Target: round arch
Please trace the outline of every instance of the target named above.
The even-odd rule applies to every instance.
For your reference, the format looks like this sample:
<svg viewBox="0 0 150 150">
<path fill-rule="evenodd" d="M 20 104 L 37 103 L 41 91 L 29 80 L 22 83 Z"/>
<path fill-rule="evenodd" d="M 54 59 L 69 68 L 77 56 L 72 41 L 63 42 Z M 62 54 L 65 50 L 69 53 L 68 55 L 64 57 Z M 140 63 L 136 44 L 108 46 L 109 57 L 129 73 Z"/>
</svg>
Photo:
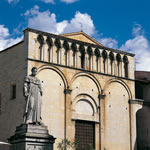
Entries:
<svg viewBox="0 0 150 150">
<path fill-rule="evenodd" d="M 81 76 L 85 76 L 91 79 L 96 85 L 98 89 L 99 94 L 100 94 L 102 90 L 101 86 L 99 82 L 95 76 L 89 73 L 81 72 L 78 73 L 74 75 L 69 83 L 69 87 L 72 88 L 73 81 L 76 79 Z"/>
<path fill-rule="evenodd" d="M 85 93 L 82 93 L 78 95 L 73 99 L 72 104 L 73 108 L 75 104 L 79 101 L 83 99 L 87 99 L 85 100 L 89 102 L 87 103 L 90 103 L 94 111 L 94 112 L 98 112 L 98 105 L 94 99 L 94 98 L 89 95 Z"/>
<path fill-rule="evenodd" d="M 59 75 L 63 81 L 65 89 L 67 89 L 68 85 L 68 82 L 65 76 L 62 71 L 57 68 L 58 67 L 47 65 L 43 65 L 38 68 L 38 73 L 42 71 L 42 70 L 49 69 L 54 71 L 59 74 Z"/>
<path fill-rule="evenodd" d="M 132 94 L 130 88 L 128 86 L 123 80 L 114 78 L 115 79 L 111 79 L 107 81 L 103 89 L 104 89 L 104 93 L 108 85 L 112 83 L 113 82 L 117 82 L 124 86 L 125 90 L 126 89 L 129 96 L 129 99 L 132 99 Z"/>
<path fill-rule="evenodd" d="M 94 100 L 90 95 L 83 93 L 82 93 L 78 95 L 73 99 L 72 104 L 72 119 L 77 120 L 84 120 L 88 121 L 99 122 L 99 108 L 95 101 Z"/>
</svg>

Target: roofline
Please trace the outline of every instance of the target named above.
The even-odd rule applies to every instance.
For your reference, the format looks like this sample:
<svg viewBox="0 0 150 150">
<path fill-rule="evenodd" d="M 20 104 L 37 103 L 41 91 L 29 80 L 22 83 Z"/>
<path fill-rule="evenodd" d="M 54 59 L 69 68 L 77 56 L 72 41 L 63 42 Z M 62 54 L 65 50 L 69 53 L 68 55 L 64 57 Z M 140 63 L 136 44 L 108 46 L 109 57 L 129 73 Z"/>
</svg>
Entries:
<svg viewBox="0 0 150 150">
<path fill-rule="evenodd" d="M 89 46 L 91 46 L 95 48 L 106 49 L 106 50 L 122 54 L 134 57 L 135 55 L 135 54 L 119 50 L 111 48 L 110 48 L 103 46 L 93 44 L 85 42 L 78 40 L 68 38 L 63 36 L 50 33 L 41 31 L 36 29 L 28 28 L 26 28 L 23 32 L 29 31 L 32 32 L 45 35 L 45 36 L 49 36 L 49 35 L 53 37 L 54 38 L 59 38 L 65 40 L 67 40 L 71 42 L 76 42 L 78 44 L 83 44 L 84 42 L 84 45 Z"/>
<path fill-rule="evenodd" d="M 24 40 L 21 41 L 7 48 L 0 51 L 0 54 L 7 51 L 8 50 L 24 42 Z"/>
<path fill-rule="evenodd" d="M 137 72 L 141 72 L 150 73 L 150 71 L 134 71 Z"/>
<path fill-rule="evenodd" d="M 59 34 L 62 36 L 66 36 L 64 35 L 69 36 L 70 35 L 71 36 L 79 34 L 83 34 L 84 36 L 88 38 L 95 43 L 99 45 L 104 47 L 105 46 L 94 39 L 84 32 L 82 31 L 78 32 L 75 32 L 63 34 Z"/>
</svg>

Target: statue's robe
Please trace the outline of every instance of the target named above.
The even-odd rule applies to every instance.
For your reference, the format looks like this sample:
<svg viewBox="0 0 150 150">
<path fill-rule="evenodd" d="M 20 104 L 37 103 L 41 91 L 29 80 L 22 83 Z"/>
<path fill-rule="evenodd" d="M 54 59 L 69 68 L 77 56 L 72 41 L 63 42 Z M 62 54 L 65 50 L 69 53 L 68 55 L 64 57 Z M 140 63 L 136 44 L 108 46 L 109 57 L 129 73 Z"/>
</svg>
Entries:
<svg viewBox="0 0 150 150">
<path fill-rule="evenodd" d="M 42 106 L 41 93 L 42 93 L 41 84 L 39 79 L 33 76 L 27 76 L 26 78 L 25 76 L 24 89 L 24 95 L 25 93 L 29 96 L 26 97 L 26 104 L 25 113 L 24 118 L 25 116 L 24 121 L 26 123 L 32 123 L 41 122 L 41 104 Z"/>
</svg>

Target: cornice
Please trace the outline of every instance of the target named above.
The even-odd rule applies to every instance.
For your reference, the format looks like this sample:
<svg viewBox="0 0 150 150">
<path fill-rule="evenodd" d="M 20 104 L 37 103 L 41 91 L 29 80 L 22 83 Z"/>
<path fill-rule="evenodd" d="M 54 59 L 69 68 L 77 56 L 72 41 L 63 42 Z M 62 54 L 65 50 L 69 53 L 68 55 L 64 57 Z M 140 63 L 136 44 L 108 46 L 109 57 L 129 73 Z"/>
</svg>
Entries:
<svg viewBox="0 0 150 150">
<path fill-rule="evenodd" d="M 47 62 L 46 61 L 38 60 L 30 58 L 27 58 L 28 61 L 33 61 L 46 64 L 53 65 L 60 67 L 71 69 L 75 70 L 79 70 L 85 72 L 93 73 L 103 75 L 112 77 L 118 79 L 122 79 L 135 82 L 135 80 L 133 79 L 122 77 L 112 75 L 103 73 L 102 72 L 98 72 L 89 70 L 87 70 L 80 68 L 76 68 L 72 67 L 59 64 Z"/>
</svg>

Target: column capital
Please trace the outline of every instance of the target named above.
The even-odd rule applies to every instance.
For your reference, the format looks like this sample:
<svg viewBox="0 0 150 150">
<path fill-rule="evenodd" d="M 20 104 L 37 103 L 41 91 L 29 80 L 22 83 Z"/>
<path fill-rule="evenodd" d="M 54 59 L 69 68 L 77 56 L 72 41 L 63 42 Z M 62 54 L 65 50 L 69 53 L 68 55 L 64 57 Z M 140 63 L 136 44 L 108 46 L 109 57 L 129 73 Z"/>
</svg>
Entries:
<svg viewBox="0 0 150 150">
<path fill-rule="evenodd" d="M 67 94 L 71 94 L 72 90 L 68 88 L 64 90 L 64 93 Z"/>
<path fill-rule="evenodd" d="M 102 100 L 104 99 L 106 95 L 102 93 L 103 94 L 99 94 L 98 97 L 101 101 Z"/>
<path fill-rule="evenodd" d="M 131 99 L 133 100 L 129 100 L 129 104 L 138 104 L 143 105 L 144 100 L 140 99 L 133 99 L 135 100 Z"/>
</svg>

